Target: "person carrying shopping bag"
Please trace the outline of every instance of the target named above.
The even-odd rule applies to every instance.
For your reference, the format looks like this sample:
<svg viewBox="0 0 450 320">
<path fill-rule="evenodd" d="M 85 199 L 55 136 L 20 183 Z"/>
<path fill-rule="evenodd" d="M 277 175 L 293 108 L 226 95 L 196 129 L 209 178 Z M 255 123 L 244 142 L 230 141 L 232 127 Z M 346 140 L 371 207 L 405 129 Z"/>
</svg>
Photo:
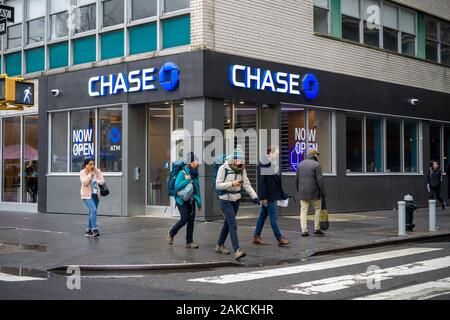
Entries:
<svg viewBox="0 0 450 320">
<path fill-rule="evenodd" d="M 245 251 L 240 248 L 237 231 L 237 227 L 236 216 L 238 212 L 240 203 L 242 189 L 249 194 L 255 204 L 259 204 L 258 196 L 252 187 L 248 178 L 244 165 L 244 153 L 240 148 L 236 148 L 231 156 L 227 157 L 224 163 L 218 168 L 217 175 L 215 182 L 215 189 L 219 196 L 220 205 L 225 219 L 217 244 L 215 251 L 221 254 L 230 254 L 230 251 L 226 249 L 224 244 L 229 233 L 235 254 L 234 258 L 238 260 L 246 256 Z"/>
</svg>

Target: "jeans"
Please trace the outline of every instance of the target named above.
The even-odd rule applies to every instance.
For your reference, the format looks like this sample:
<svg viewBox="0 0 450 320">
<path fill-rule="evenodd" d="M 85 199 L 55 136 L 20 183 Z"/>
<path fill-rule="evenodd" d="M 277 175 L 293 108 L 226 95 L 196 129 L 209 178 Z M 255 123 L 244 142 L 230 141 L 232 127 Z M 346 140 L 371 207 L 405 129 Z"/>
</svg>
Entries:
<svg viewBox="0 0 450 320">
<path fill-rule="evenodd" d="M 193 242 L 193 236 L 195 216 L 195 205 L 188 202 L 184 202 L 182 206 L 178 205 L 178 210 L 179 208 L 181 219 L 170 229 L 169 233 L 171 237 L 175 237 L 179 230 L 187 224 L 186 237 L 186 243 L 188 244 Z"/>
<path fill-rule="evenodd" d="M 262 206 L 261 209 L 254 234 L 256 236 L 260 236 L 265 223 L 265 221 L 268 215 L 270 217 L 270 221 L 273 232 L 276 239 L 279 240 L 282 238 L 282 235 L 278 225 L 277 218 L 277 209 L 276 202 L 274 201 L 268 201 L 268 202 L 267 206 Z"/>
<path fill-rule="evenodd" d="M 441 187 L 439 186 L 434 188 L 430 187 L 429 198 L 430 200 L 434 200 L 434 199 L 438 200 L 442 205 L 444 202 L 440 194 L 441 192 Z"/>
<path fill-rule="evenodd" d="M 99 203 L 99 199 L 97 194 L 92 194 L 92 198 L 90 199 L 85 199 L 83 200 L 85 204 L 89 210 L 88 225 L 87 230 L 97 230 L 97 210 Z"/>
<path fill-rule="evenodd" d="M 234 251 L 240 248 L 239 243 L 237 232 L 237 226 L 236 217 L 239 207 L 240 201 L 230 201 L 220 200 L 220 204 L 225 220 L 221 232 L 219 236 L 218 243 L 219 246 L 224 245 L 229 232 Z"/>
<path fill-rule="evenodd" d="M 302 232 L 308 232 L 307 221 L 308 210 L 310 205 L 314 208 L 315 213 L 314 226 L 315 230 L 319 230 L 320 228 L 320 217 L 322 206 L 322 201 L 320 200 L 301 200 L 301 226 Z"/>
</svg>

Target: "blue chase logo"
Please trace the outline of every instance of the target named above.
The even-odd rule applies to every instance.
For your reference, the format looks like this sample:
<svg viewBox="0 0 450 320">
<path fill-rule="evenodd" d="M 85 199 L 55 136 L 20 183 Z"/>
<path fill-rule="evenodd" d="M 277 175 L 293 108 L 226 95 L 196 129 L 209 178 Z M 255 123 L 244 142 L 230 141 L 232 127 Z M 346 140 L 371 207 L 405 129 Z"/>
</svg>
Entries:
<svg viewBox="0 0 450 320">
<path fill-rule="evenodd" d="M 97 97 L 111 95 L 116 95 L 122 93 L 129 93 L 153 90 L 157 90 L 157 78 L 161 88 L 167 91 L 173 91 L 178 87 L 180 79 L 180 71 L 177 65 L 172 62 L 166 62 L 161 68 L 158 75 L 158 69 L 154 67 L 140 70 L 130 71 L 128 74 L 122 73 L 91 77 L 88 84 L 89 95 L 92 97 Z"/>
</svg>

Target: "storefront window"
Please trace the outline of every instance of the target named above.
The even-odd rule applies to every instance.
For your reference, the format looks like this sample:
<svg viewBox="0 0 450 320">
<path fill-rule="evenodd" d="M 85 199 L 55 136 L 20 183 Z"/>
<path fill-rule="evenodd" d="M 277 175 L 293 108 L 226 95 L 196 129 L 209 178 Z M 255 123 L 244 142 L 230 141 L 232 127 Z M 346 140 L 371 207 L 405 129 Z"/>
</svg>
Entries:
<svg viewBox="0 0 450 320">
<path fill-rule="evenodd" d="M 24 186 L 23 195 L 23 202 L 30 203 L 37 203 L 38 181 L 38 115 L 24 116 L 24 126 L 23 167 Z"/>
<path fill-rule="evenodd" d="M 137 20 L 155 16 L 157 15 L 157 1 L 159 0 L 132 0 L 132 21 Z"/>
<path fill-rule="evenodd" d="M 382 141 L 383 141 L 382 128 L 382 121 L 379 119 L 373 119 L 367 118 L 366 121 L 366 172 L 383 172 L 383 156 L 382 152 L 383 148 Z"/>
<path fill-rule="evenodd" d="M 175 103 L 174 106 L 173 111 L 174 109 L 173 116 L 173 130 L 180 130 L 184 128 L 184 116 L 183 109 L 184 111 L 183 104 L 179 103 Z"/>
<path fill-rule="evenodd" d="M 386 159 L 387 161 L 386 166 L 387 172 L 401 172 L 401 121 L 387 120 L 386 123 L 386 152 L 387 150 Z"/>
<path fill-rule="evenodd" d="M 282 172 L 296 172 L 299 163 L 305 159 L 305 134 L 302 135 L 302 129 L 306 128 L 305 117 L 305 108 L 282 108 L 281 120 L 282 124 L 281 129 L 281 152 Z"/>
<path fill-rule="evenodd" d="M 77 172 L 81 171 L 83 163 L 86 158 L 95 158 L 95 110 L 81 110 L 77 111 L 71 112 L 71 120 L 70 135 L 71 143 L 70 148 L 71 168 L 71 172 Z"/>
<path fill-rule="evenodd" d="M 440 132 L 441 127 L 437 125 L 431 125 L 430 128 L 430 161 L 439 161 L 440 163 L 441 155 L 440 149 L 441 145 Z"/>
<path fill-rule="evenodd" d="M 417 123 L 413 123 L 405 122 L 404 125 L 404 160 L 405 172 L 418 172 L 418 128 Z"/>
<path fill-rule="evenodd" d="M 20 202 L 20 179 L 21 139 L 21 121 L 20 117 L 12 117 L 3 119 L 3 142 L 2 146 L 3 154 L 3 191 L 2 200 L 5 202 Z"/>
<path fill-rule="evenodd" d="M 308 141 L 308 149 L 315 149 L 319 151 L 320 155 L 320 162 L 324 173 L 331 173 L 332 169 L 331 160 L 332 162 L 331 149 L 331 127 L 332 129 L 331 120 L 331 114 L 330 112 L 314 110 L 309 110 L 308 115 L 308 130 L 309 134 Z"/>
<path fill-rule="evenodd" d="M 445 127 L 444 130 L 444 168 L 442 168 L 446 171 L 449 176 L 450 172 L 450 127 Z M 450 177 L 448 178 L 449 180 L 450 178 Z"/>
<path fill-rule="evenodd" d="M 53 113 L 51 116 L 51 172 L 68 172 L 67 163 L 67 157 L 68 141 L 67 137 L 68 127 L 68 114 L 65 112 L 61 112 L 57 113 Z"/>
<path fill-rule="evenodd" d="M 346 134 L 347 156 L 347 172 L 363 172 L 363 146 L 362 142 L 363 130 L 363 118 L 355 116 L 347 116 L 346 127 L 347 125 Z"/>
<path fill-rule="evenodd" d="M 102 171 L 107 172 L 122 172 L 122 110 L 119 106 L 115 108 L 105 108 L 99 109 L 100 136 L 99 134 L 100 142 L 100 161 L 99 166 Z"/>
</svg>

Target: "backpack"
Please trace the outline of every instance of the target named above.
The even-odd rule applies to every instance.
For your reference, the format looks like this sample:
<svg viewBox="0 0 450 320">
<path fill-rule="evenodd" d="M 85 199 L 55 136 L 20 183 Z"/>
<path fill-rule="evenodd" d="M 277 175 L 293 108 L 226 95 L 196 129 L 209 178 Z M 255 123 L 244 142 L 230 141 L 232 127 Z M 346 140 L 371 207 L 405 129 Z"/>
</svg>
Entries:
<svg viewBox="0 0 450 320">
<path fill-rule="evenodd" d="M 241 193 L 241 191 L 235 192 L 228 191 L 224 190 L 218 190 L 216 187 L 216 181 L 219 168 L 224 164 L 228 155 L 224 154 L 226 155 L 220 155 L 216 157 L 214 162 L 213 164 L 212 185 L 218 197 L 219 196 L 229 193 Z M 227 175 L 231 172 L 233 171 L 226 169 L 225 170 L 225 175 L 224 180 L 226 179 Z"/>
<path fill-rule="evenodd" d="M 175 197 L 177 193 L 175 189 L 175 184 L 178 173 L 182 170 L 186 164 L 186 162 L 182 160 L 174 161 L 171 165 L 172 170 L 170 172 L 168 180 L 168 192 L 169 196 Z"/>
</svg>

